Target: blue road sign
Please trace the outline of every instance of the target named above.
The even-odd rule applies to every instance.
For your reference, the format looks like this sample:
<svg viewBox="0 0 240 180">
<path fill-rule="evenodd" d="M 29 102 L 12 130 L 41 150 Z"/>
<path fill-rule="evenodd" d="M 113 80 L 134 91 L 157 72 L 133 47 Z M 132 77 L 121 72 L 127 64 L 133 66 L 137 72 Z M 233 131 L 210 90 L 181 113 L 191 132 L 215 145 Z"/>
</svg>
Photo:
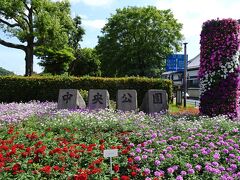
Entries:
<svg viewBox="0 0 240 180">
<path fill-rule="evenodd" d="M 168 57 L 166 63 L 166 71 L 184 71 L 184 54 L 173 54 L 169 56 Z"/>
</svg>

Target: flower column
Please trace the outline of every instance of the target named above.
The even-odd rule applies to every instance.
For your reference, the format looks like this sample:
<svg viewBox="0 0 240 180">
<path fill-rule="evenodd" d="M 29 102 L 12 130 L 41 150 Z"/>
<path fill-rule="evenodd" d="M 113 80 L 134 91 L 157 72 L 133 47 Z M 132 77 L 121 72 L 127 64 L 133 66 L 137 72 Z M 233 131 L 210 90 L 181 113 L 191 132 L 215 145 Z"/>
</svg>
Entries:
<svg viewBox="0 0 240 180">
<path fill-rule="evenodd" d="M 199 74 L 200 82 L 200 89 L 201 93 L 200 98 L 200 110 L 201 114 L 205 115 L 214 116 L 224 114 L 222 115 L 227 115 L 232 118 L 236 118 L 240 116 L 239 101 L 240 96 L 239 91 L 239 74 L 240 70 L 239 66 L 240 48 L 240 26 L 236 20 L 230 19 L 226 19 L 220 20 L 218 19 L 205 22 L 202 27 L 201 38 L 200 45 L 201 43 L 200 64 Z"/>
</svg>

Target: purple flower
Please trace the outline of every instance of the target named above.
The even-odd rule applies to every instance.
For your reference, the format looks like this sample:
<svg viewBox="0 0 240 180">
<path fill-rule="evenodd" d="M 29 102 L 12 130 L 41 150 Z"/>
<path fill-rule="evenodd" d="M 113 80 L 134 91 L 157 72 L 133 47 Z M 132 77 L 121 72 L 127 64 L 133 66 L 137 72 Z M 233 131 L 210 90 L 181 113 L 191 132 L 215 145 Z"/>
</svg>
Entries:
<svg viewBox="0 0 240 180">
<path fill-rule="evenodd" d="M 194 159 L 195 158 L 198 158 L 198 155 L 197 154 L 193 154 Z"/>
<path fill-rule="evenodd" d="M 179 174 L 176 178 L 176 180 L 183 180 L 183 177 L 180 175 Z"/>
<path fill-rule="evenodd" d="M 228 149 L 230 151 L 232 151 L 234 149 L 231 145 Z"/>
<path fill-rule="evenodd" d="M 141 157 L 139 156 L 137 156 L 133 159 L 136 161 L 141 161 Z"/>
<path fill-rule="evenodd" d="M 187 170 L 188 174 L 194 174 L 195 173 L 194 169 L 189 169 Z"/>
<path fill-rule="evenodd" d="M 239 148 L 239 144 L 234 144 L 234 148 L 237 149 Z"/>
<path fill-rule="evenodd" d="M 137 148 L 136 151 L 137 153 L 141 153 L 142 150 L 139 148 Z"/>
<path fill-rule="evenodd" d="M 213 157 L 215 160 L 219 160 L 220 158 L 220 154 L 219 153 L 215 153 L 213 156 Z"/>
<path fill-rule="evenodd" d="M 220 166 L 219 165 L 219 163 L 217 162 L 212 162 L 211 164 L 216 167 Z"/>
<path fill-rule="evenodd" d="M 225 167 L 221 166 L 219 166 L 219 170 L 221 171 L 225 171 Z"/>
<path fill-rule="evenodd" d="M 155 171 L 154 174 L 154 176 L 159 177 L 163 174 L 162 173 L 158 171 Z"/>
<path fill-rule="evenodd" d="M 229 154 L 230 159 L 231 158 L 235 158 L 235 154 Z"/>
<path fill-rule="evenodd" d="M 198 172 L 199 171 L 202 169 L 202 166 L 200 165 L 196 165 L 195 168 Z"/>
<path fill-rule="evenodd" d="M 151 137 L 153 139 L 157 137 L 157 133 L 153 133 Z"/>
<path fill-rule="evenodd" d="M 159 160 L 155 160 L 155 163 L 153 163 L 157 166 L 159 166 L 161 162 Z"/>
<path fill-rule="evenodd" d="M 223 153 L 227 154 L 228 153 L 229 153 L 228 149 L 223 149 L 223 151 L 222 149 Z"/>
<path fill-rule="evenodd" d="M 168 174 L 173 174 L 174 173 L 174 169 L 170 167 L 170 168 L 167 169 Z"/>
<path fill-rule="evenodd" d="M 174 156 L 171 154 L 166 154 L 167 159 L 168 158 L 172 158 Z"/>
<path fill-rule="evenodd" d="M 165 158 L 163 154 L 160 154 L 160 160 L 163 161 L 165 160 Z"/>
<path fill-rule="evenodd" d="M 231 166 L 230 166 L 233 170 L 237 169 L 237 165 L 235 164 L 231 164 Z"/>
<path fill-rule="evenodd" d="M 145 174 L 148 175 L 150 174 L 150 169 L 149 168 L 145 168 L 144 171 Z"/>
<path fill-rule="evenodd" d="M 187 174 L 187 172 L 185 171 L 181 171 L 181 173 L 179 173 L 183 176 L 186 176 Z"/>
<path fill-rule="evenodd" d="M 142 159 L 146 160 L 148 157 L 147 155 L 142 155 Z"/>
<path fill-rule="evenodd" d="M 192 165 L 190 163 L 186 163 L 185 166 L 188 168 L 192 168 Z"/>
</svg>

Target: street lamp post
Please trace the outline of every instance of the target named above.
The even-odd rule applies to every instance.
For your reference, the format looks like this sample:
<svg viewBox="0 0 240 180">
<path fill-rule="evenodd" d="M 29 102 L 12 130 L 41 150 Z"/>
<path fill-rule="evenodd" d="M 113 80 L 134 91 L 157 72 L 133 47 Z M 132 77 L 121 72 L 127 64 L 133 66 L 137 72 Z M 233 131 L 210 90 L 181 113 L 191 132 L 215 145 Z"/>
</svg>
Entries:
<svg viewBox="0 0 240 180">
<path fill-rule="evenodd" d="M 184 44 L 183 42 L 184 46 L 184 83 L 183 81 L 184 85 L 184 108 L 186 108 L 186 100 L 187 96 L 186 98 L 187 90 L 187 63 L 188 65 L 187 60 L 187 44 L 189 44 L 185 42 Z"/>
</svg>

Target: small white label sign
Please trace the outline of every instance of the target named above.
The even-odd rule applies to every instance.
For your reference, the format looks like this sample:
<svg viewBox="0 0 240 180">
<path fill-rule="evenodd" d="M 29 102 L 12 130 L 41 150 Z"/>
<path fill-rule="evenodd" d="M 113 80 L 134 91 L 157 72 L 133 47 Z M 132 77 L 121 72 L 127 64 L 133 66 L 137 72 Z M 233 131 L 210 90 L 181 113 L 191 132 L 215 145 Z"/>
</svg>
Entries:
<svg viewBox="0 0 240 180">
<path fill-rule="evenodd" d="M 103 154 L 104 152 L 104 158 L 113 157 L 119 156 L 118 155 L 118 149 L 111 149 L 107 150 L 104 150 Z"/>
</svg>

